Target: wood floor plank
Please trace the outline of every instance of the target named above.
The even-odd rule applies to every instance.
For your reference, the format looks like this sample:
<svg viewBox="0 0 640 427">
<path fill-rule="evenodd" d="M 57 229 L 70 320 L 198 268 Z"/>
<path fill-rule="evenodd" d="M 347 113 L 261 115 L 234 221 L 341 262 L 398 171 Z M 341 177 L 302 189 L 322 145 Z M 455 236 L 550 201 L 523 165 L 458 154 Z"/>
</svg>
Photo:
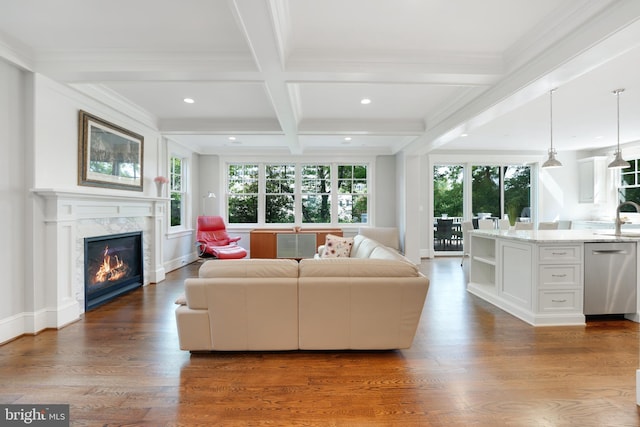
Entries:
<svg viewBox="0 0 640 427">
<path fill-rule="evenodd" d="M 421 269 L 432 281 L 414 345 L 408 350 L 343 352 L 321 351 L 190 353 L 178 350 L 174 299 L 183 292 L 183 279 L 197 275 L 198 262 L 168 274 L 164 282 L 139 289 L 86 314 L 82 320 L 57 331 L 45 331 L 35 336 L 24 336 L 0 347 L 0 403 L 70 403 L 72 425 L 88 426 L 498 426 L 640 426 L 640 418 L 635 401 L 635 370 L 639 368 L 640 325 L 623 319 L 598 318 L 583 326 L 534 328 L 466 292 L 466 268 L 460 268 L 458 257 L 422 261 Z"/>
</svg>

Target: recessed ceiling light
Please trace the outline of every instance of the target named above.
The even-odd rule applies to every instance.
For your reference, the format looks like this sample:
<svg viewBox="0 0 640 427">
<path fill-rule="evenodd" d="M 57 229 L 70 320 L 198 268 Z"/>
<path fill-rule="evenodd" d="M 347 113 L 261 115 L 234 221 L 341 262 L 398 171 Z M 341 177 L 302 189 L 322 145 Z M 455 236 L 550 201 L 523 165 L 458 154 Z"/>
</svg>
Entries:
<svg viewBox="0 0 640 427">
<path fill-rule="evenodd" d="M 360 100 L 361 104 L 366 105 L 371 103 L 371 99 L 368 98 L 364 98 Z"/>
<path fill-rule="evenodd" d="M 346 137 L 345 136 L 344 141 L 348 141 L 347 142 L 352 140 L 352 138 L 350 137 Z"/>
<path fill-rule="evenodd" d="M 228 139 L 231 141 L 235 141 L 236 139 L 236 137 L 232 136 L 231 135 Z"/>
<path fill-rule="evenodd" d="M 461 133 L 461 137 L 466 137 L 469 135 L 467 133 L 463 133 L 462 135 Z"/>
<path fill-rule="evenodd" d="M 192 104 L 195 102 L 194 99 L 190 98 L 184 98 L 184 100 L 183 100 L 185 103 Z"/>
</svg>

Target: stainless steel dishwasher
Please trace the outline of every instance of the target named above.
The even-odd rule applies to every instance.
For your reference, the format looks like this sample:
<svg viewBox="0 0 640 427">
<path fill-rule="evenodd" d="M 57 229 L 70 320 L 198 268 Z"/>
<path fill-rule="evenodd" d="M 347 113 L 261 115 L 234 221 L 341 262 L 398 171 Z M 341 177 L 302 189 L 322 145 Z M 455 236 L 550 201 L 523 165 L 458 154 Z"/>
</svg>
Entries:
<svg viewBox="0 0 640 427">
<path fill-rule="evenodd" d="M 635 313 L 637 296 L 636 269 L 636 243 L 629 243 L 614 242 L 610 243 L 585 243 L 584 294 L 584 315 Z"/>
</svg>

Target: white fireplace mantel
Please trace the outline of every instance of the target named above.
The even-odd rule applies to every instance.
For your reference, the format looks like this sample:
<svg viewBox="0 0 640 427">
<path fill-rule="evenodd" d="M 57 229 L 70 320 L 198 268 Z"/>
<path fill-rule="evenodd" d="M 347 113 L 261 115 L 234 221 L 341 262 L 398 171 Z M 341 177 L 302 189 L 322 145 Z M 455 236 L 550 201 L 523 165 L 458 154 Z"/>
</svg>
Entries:
<svg viewBox="0 0 640 427">
<path fill-rule="evenodd" d="M 35 313 L 32 327 L 34 332 L 47 328 L 59 328 L 78 319 L 84 310 L 84 238 L 135 231 L 143 231 L 143 252 L 144 284 L 161 282 L 165 278 L 162 240 L 168 198 L 147 197 L 140 193 L 132 194 L 104 194 L 78 189 L 57 189 L 40 188 L 31 190 L 38 213 L 35 216 L 36 222 L 40 222 L 44 235 L 43 251 L 45 260 L 42 276 L 46 283 L 46 309 L 39 314 Z"/>
</svg>

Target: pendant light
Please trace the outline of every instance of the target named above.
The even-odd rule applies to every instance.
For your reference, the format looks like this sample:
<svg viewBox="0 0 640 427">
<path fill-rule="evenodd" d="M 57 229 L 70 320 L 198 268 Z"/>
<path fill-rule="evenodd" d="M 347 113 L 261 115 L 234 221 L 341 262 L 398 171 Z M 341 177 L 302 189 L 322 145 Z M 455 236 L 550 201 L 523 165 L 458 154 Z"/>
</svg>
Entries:
<svg viewBox="0 0 640 427">
<path fill-rule="evenodd" d="M 552 89 L 550 92 L 550 147 L 548 151 L 548 159 L 542 164 L 542 168 L 555 168 L 563 166 L 561 162 L 556 159 L 556 151 L 553 147 L 553 100 L 552 102 L 553 92 L 557 89 Z"/>
<path fill-rule="evenodd" d="M 617 149 L 615 153 L 615 157 L 613 161 L 608 165 L 608 168 L 614 169 L 630 168 L 630 163 L 624 160 L 621 153 L 620 146 L 620 124 L 619 126 L 620 118 L 620 112 L 619 101 L 620 93 L 626 89 L 615 89 L 612 93 L 616 95 L 617 99 Z"/>
</svg>

